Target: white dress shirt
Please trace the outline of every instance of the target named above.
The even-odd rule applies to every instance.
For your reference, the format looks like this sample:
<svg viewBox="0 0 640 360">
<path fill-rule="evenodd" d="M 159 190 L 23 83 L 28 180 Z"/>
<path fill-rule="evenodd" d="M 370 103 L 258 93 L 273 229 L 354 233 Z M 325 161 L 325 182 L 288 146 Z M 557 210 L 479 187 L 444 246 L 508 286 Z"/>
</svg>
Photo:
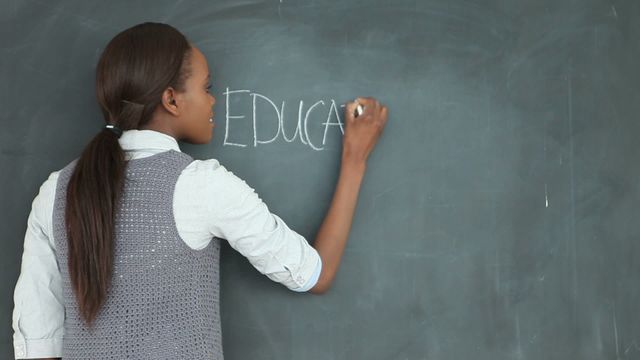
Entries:
<svg viewBox="0 0 640 360">
<path fill-rule="evenodd" d="M 173 205 L 176 226 L 181 237 L 189 247 L 196 250 L 205 248 L 214 236 L 227 240 L 230 246 L 245 256 L 256 269 L 274 281 L 281 283 L 293 291 L 304 292 L 315 286 L 321 272 L 322 262 L 316 250 L 300 235 L 288 227 L 281 218 L 271 212 L 252 188 L 214 159 L 204 160 L 195 160 L 182 171 L 175 186 Z M 62 357 L 64 311 L 61 277 L 55 255 L 55 244 L 52 232 L 52 216 L 57 180 L 59 171 L 55 171 L 42 185 L 32 204 L 31 212 L 28 218 L 20 274 L 14 291 L 13 330 L 15 358 Z M 171 136 L 153 130 L 126 130 L 118 140 L 128 159 L 142 158 L 173 149 L 180 152 L 177 141 Z"/>
</svg>

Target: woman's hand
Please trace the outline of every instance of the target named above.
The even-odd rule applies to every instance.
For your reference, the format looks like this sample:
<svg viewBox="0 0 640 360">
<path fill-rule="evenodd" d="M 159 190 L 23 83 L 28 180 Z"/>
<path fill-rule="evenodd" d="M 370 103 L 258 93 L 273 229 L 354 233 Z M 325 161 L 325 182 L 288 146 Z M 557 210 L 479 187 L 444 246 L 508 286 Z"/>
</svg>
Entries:
<svg viewBox="0 0 640 360">
<path fill-rule="evenodd" d="M 349 102 L 346 106 L 345 117 L 346 127 L 343 139 L 343 163 L 365 163 L 383 131 L 387 121 L 387 108 L 371 97 L 359 97 L 353 102 Z M 364 107 L 364 112 L 356 118 L 355 114 L 358 104 Z"/>
</svg>

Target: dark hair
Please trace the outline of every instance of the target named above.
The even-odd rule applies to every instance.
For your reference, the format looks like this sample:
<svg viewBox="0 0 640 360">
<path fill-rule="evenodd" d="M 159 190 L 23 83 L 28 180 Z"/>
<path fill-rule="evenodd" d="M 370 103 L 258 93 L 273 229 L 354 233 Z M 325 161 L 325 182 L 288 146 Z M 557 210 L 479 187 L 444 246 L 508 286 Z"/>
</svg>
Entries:
<svg viewBox="0 0 640 360">
<path fill-rule="evenodd" d="M 107 296 L 111 283 L 114 243 L 114 228 L 115 218 L 124 184 L 125 156 L 116 134 L 104 127 L 89 143 L 83 151 L 77 162 L 68 184 L 65 217 L 68 240 L 68 267 L 70 279 L 79 307 L 79 312 L 87 324 L 91 326 Z M 163 93 L 169 86 L 179 92 L 184 90 L 185 81 L 190 75 L 189 61 L 191 52 L 191 44 L 178 30 L 166 24 L 146 22 L 127 29 L 116 35 L 107 45 L 98 62 L 96 70 L 96 93 L 106 124 L 112 124 L 123 130 L 138 129 L 149 122 L 156 107 L 161 104 Z"/>
</svg>

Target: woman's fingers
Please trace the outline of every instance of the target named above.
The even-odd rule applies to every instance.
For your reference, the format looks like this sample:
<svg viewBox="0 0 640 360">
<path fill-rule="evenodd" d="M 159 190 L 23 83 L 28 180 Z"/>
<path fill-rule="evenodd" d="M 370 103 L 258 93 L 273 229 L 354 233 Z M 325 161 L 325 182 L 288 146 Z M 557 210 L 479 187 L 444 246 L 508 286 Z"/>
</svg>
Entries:
<svg viewBox="0 0 640 360">
<path fill-rule="evenodd" d="M 361 159 L 365 161 L 376 144 L 379 137 L 385 127 L 388 109 L 373 97 L 357 97 L 354 101 L 346 104 L 346 129 L 343 144 L 344 154 L 356 159 Z M 364 112 L 358 116 L 354 113 L 359 105 L 364 108 Z"/>
</svg>

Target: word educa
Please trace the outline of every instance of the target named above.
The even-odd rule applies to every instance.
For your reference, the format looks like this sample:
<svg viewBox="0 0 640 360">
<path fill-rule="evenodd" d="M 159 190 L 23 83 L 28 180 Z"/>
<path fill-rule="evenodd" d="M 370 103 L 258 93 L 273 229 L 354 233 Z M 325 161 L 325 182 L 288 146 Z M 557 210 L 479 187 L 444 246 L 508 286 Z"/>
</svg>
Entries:
<svg viewBox="0 0 640 360">
<path fill-rule="evenodd" d="M 244 119 L 246 115 L 231 114 L 230 105 L 232 101 L 231 97 L 244 96 L 248 93 L 251 98 L 253 110 L 252 113 L 253 147 L 257 147 L 260 144 L 270 144 L 282 137 L 287 144 L 293 142 L 298 138 L 300 142 L 314 150 L 319 151 L 323 150 L 325 145 L 329 128 L 333 126 L 338 126 L 343 136 L 344 129 L 335 100 L 331 99 L 330 107 L 327 113 L 326 121 L 321 124 L 324 125 L 324 132 L 321 145 L 317 139 L 313 143 L 309 135 L 309 118 L 316 107 L 321 106 L 318 111 L 326 104 L 321 100 L 316 102 L 304 111 L 305 104 L 301 99 L 298 104 L 298 114 L 296 127 L 291 138 L 286 135 L 284 125 L 285 121 L 284 117 L 285 101 L 282 101 L 280 108 L 269 98 L 261 94 L 247 90 L 230 90 L 226 87 L 226 91 L 222 94 L 226 97 L 225 133 L 223 146 L 230 146 L 245 147 L 249 144 L 244 144 L 233 142 L 229 140 L 233 120 Z M 274 136 L 268 139 L 258 136 L 258 126 L 256 108 L 258 102 L 263 102 L 273 108 L 277 117 L 277 130 Z M 345 104 L 338 106 L 344 108 Z"/>
</svg>

